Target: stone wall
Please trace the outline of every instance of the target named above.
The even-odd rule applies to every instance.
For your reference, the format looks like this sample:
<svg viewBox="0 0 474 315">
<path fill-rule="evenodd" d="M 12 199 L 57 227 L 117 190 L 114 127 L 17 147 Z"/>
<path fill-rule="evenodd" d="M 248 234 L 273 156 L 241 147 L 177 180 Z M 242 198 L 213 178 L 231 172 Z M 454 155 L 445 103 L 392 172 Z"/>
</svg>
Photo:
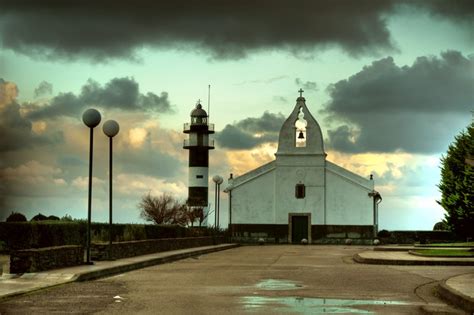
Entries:
<svg viewBox="0 0 474 315">
<path fill-rule="evenodd" d="M 319 244 L 344 244 L 346 239 L 352 239 L 355 244 L 371 244 L 373 237 L 373 226 L 369 225 L 311 225 L 311 233 L 312 243 Z M 260 238 L 264 239 L 266 243 L 288 243 L 289 224 L 230 224 L 230 230 L 233 242 L 246 243 L 257 243 Z"/>
<path fill-rule="evenodd" d="M 23 273 L 36 272 L 65 267 L 79 265 L 83 263 L 84 257 L 84 250 L 82 246 L 72 245 L 64 245 L 66 246 L 49 247 L 34 249 L 28 249 L 11 251 L 10 256 L 10 273 Z"/>
<path fill-rule="evenodd" d="M 211 237 L 200 237 L 180 238 L 158 239 L 134 241 L 118 242 L 112 243 L 111 252 L 111 258 L 116 259 L 131 257 L 173 250 L 196 247 L 214 245 L 220 244 L 225 242 L 225 238 L 222 236 Z M 92 260 L 104 260 L 109 259 L 109 243 L 93 243 L 91 246 L 91 256 Z"/>
<path fill-rule="evenodd" d="M 288 224 L 230 224 L 230 230 L 232 237 L 232 242 L 247 243 L 258 243 L 260 238 L 264 239 L 266 243 L 288 243 L 288 230 L 289 232 Z"/>
<path fill-rule="evenodd" d="M 312 236 L 313 240 L 324 239 L 372 239 L 374 234 L 373 233 L 373 225 L 312 225 Z"/>
</svg>

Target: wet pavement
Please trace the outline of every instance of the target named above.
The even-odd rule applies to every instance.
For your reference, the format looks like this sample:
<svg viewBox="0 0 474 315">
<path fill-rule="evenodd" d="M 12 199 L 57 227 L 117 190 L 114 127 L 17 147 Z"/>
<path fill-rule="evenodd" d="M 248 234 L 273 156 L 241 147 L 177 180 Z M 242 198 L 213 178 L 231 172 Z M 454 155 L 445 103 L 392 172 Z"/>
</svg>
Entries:
<svg viewBox="0 0 474 315">
<path fill-rule="evenodd" d="M 351 246 L 294 246 L 290 245 L 266 246 L 246 246 L 145 268 L 90 282 L 68 284 L 0 302 L 0 313 L 7 314 L 20 310 L 24 313 L 59 313 L 83 309 L 83 313 L 114 314 L 306 314 L 348 313 L 363 314 L 422 314 L 425 306 L 437 310 L 446 309 L 446 303 L 435 294 L 436 285 L 449 277 L 474 272 L 473 266 L 391 266 L 358 264 L 353 261 L 352 256 L 371 248 Z M 86 285 L 84 294 L 77 297 L 76 286 Z M 80 303 L 90 303 L 90 309 Z"/>
</svg>

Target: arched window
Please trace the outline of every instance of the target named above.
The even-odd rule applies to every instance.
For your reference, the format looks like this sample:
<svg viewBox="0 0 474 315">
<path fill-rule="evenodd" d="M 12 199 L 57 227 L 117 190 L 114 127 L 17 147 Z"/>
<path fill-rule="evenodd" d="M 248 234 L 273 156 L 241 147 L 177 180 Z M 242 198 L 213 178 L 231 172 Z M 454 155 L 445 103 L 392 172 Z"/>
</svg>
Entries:
<svg viewBox="0 0 474 315">
<path fill-rule="evenodd" d="M 298 118 L 295 123 L 295 131 L 296 129 L 295 138 L 295 147 L 306 147 L 307 139 L 307 135 L 306 130 L 307 122 L 304 118 L 303 108 L 301 106 L 298 114 Z"/>
</svg>

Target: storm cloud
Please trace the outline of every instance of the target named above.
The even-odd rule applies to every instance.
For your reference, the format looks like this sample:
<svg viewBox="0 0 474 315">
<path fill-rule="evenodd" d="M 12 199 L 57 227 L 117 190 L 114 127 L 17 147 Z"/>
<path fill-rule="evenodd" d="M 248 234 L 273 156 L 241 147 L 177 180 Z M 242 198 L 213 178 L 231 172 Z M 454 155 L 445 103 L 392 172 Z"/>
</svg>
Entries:
<svg viewBox="0 0 474 315">
<path fill-rule="evenodd" d="M 44 95 L 48 95 L 53 93 L 53 87 L 51 83 L 44 81 L 42 81 L 39 85 L 34 91 L 34 93 L 35 97 L 39 97 Z"/>
<path fill-rule="evenodd" d="M 275 114 L 266 111 L 261 117 L 257 118 L 250 117 L 231 124 L 227 124 L 223 130 L 216 134 L 216 139 L 220 146 L 224 148 L 235 149 L 250 149 L 264 143 L 277 141 L 279 132 L 285 118 L 281 113 Z"/>
<path fill-rule="evenodd" d="M 16 100 L 18 94 L 18 90 L 15 84 L 4 80 L 0 78 L 0 134 L 2 135 L 0 139 L 0 152 L 4 153 L 4 152 L 28 148 L 38 145 L 49 145 L 61 143 L 63 140 L 61 132 L 56 132 L 52 134 L 38 134 L 33 131 L 33 125 L 31 121 L 21 115 L 21 107 Z"/>
<path fill-rule="evenodd" d="M 39 2 L 3 1 L 0 16 L 0 34 L 4 48 L 33 57 L 68 60 L 82 58 L 101 62 L 116 58 L 138 59 L 138 50 L 143 47 L 157 47 L 163 49 L 177 49 L 204 53 L 216 59 L 237 59 L 246 57 L 250 53 L 266 49 L 287 51 L 297 55 L 306 55 L 319 48 L 339 47 L 350 55 L 370 55 L 393 50 L 395 46 L 387 26 L 387 18 L 403 6 L 423 11 L 456 22 L 471 21 L 474 15 L 473 2 L 468 0 L 434 1 L 374 1 L 370 0 L 314 1 L 310 0 L 294 1 L 273 0 L 255 1 L 226 1 L 206 0 L 195 2 L 179 0 L 170 2 L 159 1 L 140 3 L 109 1 L 94 2 L 90 1 L 43 1 Z"/>
<path fill-rule="evenodd" d="M 140 110 L 157 113 L 169 113 L 173 111 L 169 101 L 167 92 L 162 92 L 160 96 L 150 92 L 143 94 L 139 92 L 139 84 L 132 78 L 123 77 L 125 78 L 115 78 L 111 80 L 103 86 L 97 82 L 90 79 L 82 88 L 79 96 L 72 93 L 62 93 L 52 98 L 48 104 L 40 106 L 33 104 L 29 104 L 28 118 L 35 120 L 65 116 L 77 117 L 87 106 L 97 106 L 106 109 L 119 109 L 129 111 L 136 111 Z"/>
<path fill-rule="evenodd" d="M 354 75 L 329 86 L 328 91 L 331 99 L 326 105 L 324 112 L 328 114 L 329 120 L 338 120 L 346 124 L 328 131 L 330 147 L 343 152 L 393 152 L 398 150 L 419 153 L 435 153 L 444 151 L 452 136 L 464 126 L 458 124 L 469 116 L 474 104 L 474 56 L 464 56 L 458 51 L 447 51 L 438 56 L 419 56 L 411 66 L 397 66 L 392 57 L 377 60 Z"/>
</svg>

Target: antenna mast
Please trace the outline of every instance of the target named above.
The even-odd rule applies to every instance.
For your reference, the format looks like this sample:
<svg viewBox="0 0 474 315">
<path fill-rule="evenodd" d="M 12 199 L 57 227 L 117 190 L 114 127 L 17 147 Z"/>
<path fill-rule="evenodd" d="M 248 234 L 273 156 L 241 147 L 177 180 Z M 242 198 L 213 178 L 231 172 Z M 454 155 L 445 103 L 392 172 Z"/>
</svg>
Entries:
<svg viewBox="0 0 474 315">
<path fill-rule="evenodd" d="M 211 86 L 209 83 L 208 88 L 208 121 L 210 121 L 210 90 Z"/>
</svg>

